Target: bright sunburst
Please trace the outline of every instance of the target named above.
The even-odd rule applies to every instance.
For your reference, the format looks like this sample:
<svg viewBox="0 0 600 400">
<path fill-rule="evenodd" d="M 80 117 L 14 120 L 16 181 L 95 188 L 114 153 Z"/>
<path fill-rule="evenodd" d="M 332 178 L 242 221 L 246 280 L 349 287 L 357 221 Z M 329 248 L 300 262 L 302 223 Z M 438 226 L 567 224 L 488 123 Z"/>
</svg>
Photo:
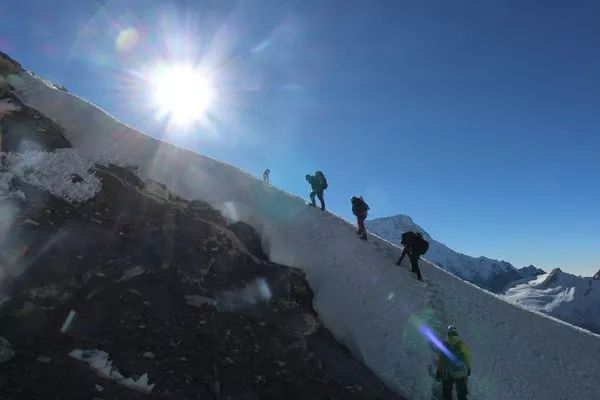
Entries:
<svg viewBox="0 0 600 400">
<path fill-rule="evenodd" d="M 177 65 L 172 65 L 159 68 L 153 77 L 153 94 L 154 100 L 159 109 L 159 115 L 162 117 L 168 115 L 173 122 L 179 125 L 189 125 L 203 118 L 214 99 L 215 93 L 210 77 L 204 72 L 189 66 Z"/>
</svg>

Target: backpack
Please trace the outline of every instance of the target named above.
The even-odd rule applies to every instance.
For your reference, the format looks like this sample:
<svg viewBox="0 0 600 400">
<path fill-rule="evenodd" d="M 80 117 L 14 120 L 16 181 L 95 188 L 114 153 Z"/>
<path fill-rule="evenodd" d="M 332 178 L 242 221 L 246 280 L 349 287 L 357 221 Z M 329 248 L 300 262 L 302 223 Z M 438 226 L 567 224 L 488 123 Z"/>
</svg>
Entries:
<svg viewBox="0 0 600 400">
<path fill-rule="evenodd" d="M 415 232 L 415 237 L 413 245 L 414 250 L 420 255 L 424 255 L 429 249 L 429 245 L 428 241 L 423 238 L 422 234 L 417 232 L 416 234 Z"/>
<path fill-rule="evenodd" d="M 466 363 L 466 359 L 461 341 L 460 340 L 452 346 L 448 343 L 445 344 L 455 358 L 450 358 L 446 355 L 444 355 L 446 362 L 446 367 L 449 374 L 453 379 L 459 379 L 464 378 L 468 376 L 468 368 Z"/>
<path fill-rule="evenodd" d="M 351 201 L 352 203 L 352 210 L 354 215 L 357 215 L 365 213 L 370 209 L 368 205 L 363 199 L 362 197 L 352 197 Z"/>
<path fill-rule="evenodd" d="M 316 171 L 315 176 L 317 179 L 319 183 L 320 188 L 323 190 L 328 188 L 328 184 L 326 179 L 322 171 Z"/>
<path fill-rule="evenodd" d="M 416 234 L 414 232 L 410 231 L 403 233 L 401 239 L 401 244 L 406 247 L 408 246 L 412 246 L 414 242 Z"/>
</svg>

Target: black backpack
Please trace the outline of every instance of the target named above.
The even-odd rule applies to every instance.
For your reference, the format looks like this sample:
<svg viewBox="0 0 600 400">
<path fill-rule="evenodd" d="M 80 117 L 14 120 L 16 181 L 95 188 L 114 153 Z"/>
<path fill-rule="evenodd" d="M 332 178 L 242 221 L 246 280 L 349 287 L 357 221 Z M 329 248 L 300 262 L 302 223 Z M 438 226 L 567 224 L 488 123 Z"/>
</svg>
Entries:
<svg viewBox="0 0 600 400">
<path fill-rule="evenodd" d="M 328 184 L 326 179 L 322 171 L 316 171 L 315 176 L 317 179 L 319 183 L 320 188 L 323 190 L 328 188 Z"/>
<path fill-rule="evenodd" d="M 370 209 L 368 205 L 364 200 L 362 197 L 357 197 L 353 196 L 351 200 L 352 206 L 352 210 L 354 215 L 358 215 L 358 214 L 366 212 Z"/>
<path fill-rule="evenodd" d="M 428 241 L 424 239 L 421 233 L 409 231 L 402 234 L 401 243 L 404 247 L 409 247 L 413 250 L 419 255 L 423 255 L 429 250 L 429 245 Z"/>
<path fill-rule="evenodd" d="M 413 248 L 419 255 L 423 255 L 427 252 L 429 248 L 429 244 L 428 241 L 423 238 L 422 234 L 417 232 L 416 234 L 415 232 L 415 240 L 413 244 Z"/>
<path fill-rule="evenodd" d="M 408 246 L 412 246 L 414 242 L 416 234 L 414 233 L 416 232 L 409 231 L 403 233 L 401 239 L 401 244 L 406 247 Z"/>
</svg>

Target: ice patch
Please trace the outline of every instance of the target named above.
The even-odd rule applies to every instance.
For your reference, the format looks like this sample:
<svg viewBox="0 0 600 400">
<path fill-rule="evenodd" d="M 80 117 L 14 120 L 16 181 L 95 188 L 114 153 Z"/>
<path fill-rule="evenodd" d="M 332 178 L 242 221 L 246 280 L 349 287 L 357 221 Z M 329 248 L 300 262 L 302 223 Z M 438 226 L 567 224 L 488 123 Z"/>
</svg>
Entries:
<svg viewBox="0 0 600 400">
<path fill-rule="evenodd" d="M 11 345 L 5 338 L 1 337 L 0 338 L 0 363 L 6 362 L 7 361 L 11 359 L 15 356 L 15 353 Z"/>
<path fill-rule="evenodd" d="M 133 377 L 125 378 L 111 362 L 108 353 L 98 350 L 84 350 L 76 349 L 69 353 L 69 356 L 78 360 L 88 363 L 90 368 L 97 373 L 100 377 L 112 380 L 129 388 L 135 390 L 145 393 L 150 393 L 156 384 L 148 384 L 148 376 L 146 372 L 137 379 L 131 378 Z"/>
<path fill-rule="evenodd" d="M 75 149 L 59 149 L 54 152 L 36 151 L 29 151 L 22 153 L 10 153 L 6 155 L 6 162 L 9 172 L 30 184 L 46 191 L 71 203 L 82 203 L 94 197 L 101 189 L 101 180 L 93 171 L 93 163 L 81 157 Z M 0 180 L 0 190 L 4 182 L 8 180 L 10 176 L 2 176 Z M 72 178 L 77 175 L 83 179 L 79 182 Z"/>
<path fill-rule="evenodd" d="M 67 332 L 73 321 L 76 316 L 76 312 L 74 310 L 70 310 L 70 311 L 67 316 L 67 317 L 63 323 L 60 330 L 62 334 L 63 333 Z"/>
<path fill-rule="evenodd" d="M 123 282 L 140 275 L 144 274 L 146 271 L 142 266 L 138 265 L 135 265 L 137 266 L 128 269 L 124 272 L 122 276 L 118 281 L 119 282 Z"/>
</svg>

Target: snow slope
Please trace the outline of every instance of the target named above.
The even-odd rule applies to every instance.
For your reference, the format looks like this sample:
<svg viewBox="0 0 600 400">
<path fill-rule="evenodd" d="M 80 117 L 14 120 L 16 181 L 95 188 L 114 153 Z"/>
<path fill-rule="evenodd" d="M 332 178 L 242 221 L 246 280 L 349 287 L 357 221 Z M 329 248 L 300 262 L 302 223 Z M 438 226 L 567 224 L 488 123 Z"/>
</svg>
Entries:
<svg viewBox="0 0 600 400">
<path fill-rule="evenodd" d="M 347 222 L 330 214 L 306 206 L 303 199 L 268 186 L 238 169 L 192 152 L 159 142 L 124 125 L 86 101 L 48 86 L 30 74 L 22 74 L 26 84 L 18 89 L 18 97 L 25 103 L 54 119 L 65 128 L 65 135 L 84 157 L 97 160 L 100 153 L 114 162 L 138 166 L 136 173 L 142 178 L 164 183 L 170 190 L 187 199 L 201 198 L 231 217 L 249 222 L 262 232 L 266 252 L 275 262 L 303 268 L 314 291 L 314 306 L 329 329 L 389 385 L 410 399 L 430 399 L 437 385 L 428 373 L 435 355 L 418 330 L 425 321 L 437 327 L 451 321 L 457 324 L 474 357 L 474 370 L 470 381 L 471 399 L 590 399 L 598 397 L 598 377 L 600 373 L 600 337 L 548 317 L 520 308 L 463 281 L 432 264 L 424 262 L 422 268 L 426 284 L 416 282 L 408 271 L 393 266 L 401 249 L 374 236 L 368 243 L 357 240 L 353 227 Z"/>
<path fill-rule="evenodd" d="M 590 277 L 581 277 L 566 273 L 557 268 L 549 274 L 540 275 L 535 279 L 511 288 L 507 291 L 504 297 L 508 300 L 534 310 L 542 312 L 581 327 L 600 333 L 600 280 L 595 280 Z"/>
<path fill-rule="evenodd" d="M 455 275 L 479 286 L 497 293 L 505 288 L 507 284 L 524 277 L 510 263 L 482 257 L 477 258 L 456 252 L 434 239 L 408 216 L 400 214 L 399 215 L 366 221 L 367 228 L 374 233 L 396 244 L 400 244 L 402 234 L 407 231 L 419 231 L 429 241 L 430 247 L 425 258 Z"/>
</svg>

